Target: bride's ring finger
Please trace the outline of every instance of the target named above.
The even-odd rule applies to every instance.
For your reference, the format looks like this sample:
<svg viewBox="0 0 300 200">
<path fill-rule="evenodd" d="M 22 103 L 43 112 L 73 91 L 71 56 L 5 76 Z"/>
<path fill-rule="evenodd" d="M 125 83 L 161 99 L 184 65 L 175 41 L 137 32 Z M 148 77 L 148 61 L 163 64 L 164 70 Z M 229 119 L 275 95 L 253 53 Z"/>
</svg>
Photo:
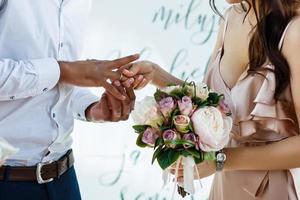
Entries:
<svg viewBox="0 0 300 200">
<path fill-rule="evenodd" d="M 144 88 L 147 84 L 147 81 L 144 77 L 142 81 L 136 88 L 137 90 L 140 89 Z"/>
<path fill-rule="evenodd" d="M 137 88 L 141 83 L 143 80 L 144 76 L 142 75 L 138 75 L 134 77 L 135 79 L 135 80 L 132 86 L 133 88 Z"/>
</svg>

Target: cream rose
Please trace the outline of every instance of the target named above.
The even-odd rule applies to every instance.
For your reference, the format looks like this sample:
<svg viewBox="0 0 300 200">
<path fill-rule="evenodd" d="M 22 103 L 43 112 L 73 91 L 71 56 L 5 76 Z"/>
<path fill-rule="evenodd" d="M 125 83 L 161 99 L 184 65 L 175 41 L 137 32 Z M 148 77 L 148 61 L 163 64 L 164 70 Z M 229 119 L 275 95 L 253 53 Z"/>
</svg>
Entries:
<svg viewBox="0 0 300 200">
<path fill-rule="evenodd" d="M 232 119 L 229 117 L 222 116 L 222 114 L 217 108 L 213 107 L 204 107 L 206 108 L 201 108 L 195 111 L 191 118 L 195 132 L 199 137 L 199 145 L 202 150 L 207 152 L 216 151 L 223 149 L 227 144 L 229 140 L 229 135 L 232 128 Z"/>
<path fill-rule="evenodd" d="M 196 96 L 202 99 L 202 100 L 206 100 L 209 96 L 209 91 L 208 86 L 204 83 L 197 83 L 196 86 Z"/>
<path fill-rule="evenodd" d="M 160 90 L 162 91 L 168 94 L 169 94 L 175 90 L 180 89 L 181 86 L 177 85 L 179 86 L 172 86 L 166 87 Z"/>
<path fill-rule="evenodd" d="M 181 115 L 177 115 L 179 116 L 175 116 L 173 120 L 175 126 L 177 131 L 181 133 L 187 133 L 189 132 L 190 118 L 187 116 Z"/>
</svg>

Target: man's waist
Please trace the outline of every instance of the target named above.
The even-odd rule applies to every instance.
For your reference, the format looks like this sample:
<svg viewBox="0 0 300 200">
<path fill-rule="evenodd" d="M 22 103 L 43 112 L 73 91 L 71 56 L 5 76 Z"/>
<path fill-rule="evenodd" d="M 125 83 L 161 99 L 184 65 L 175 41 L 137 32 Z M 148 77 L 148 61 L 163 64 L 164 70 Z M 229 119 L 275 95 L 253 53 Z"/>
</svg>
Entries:
<svg viewBox="0 0 300 200">
<path fill-rule="evenodd" d="M 56 178 L 58 178 L 65 173 L 68 169 L 72 167 L 74 163 L 74 158 L 72 150 L 69 150 L 66 154 L 59 159 L 55 161 L 43 162 L 39 163 L 35 166 L 26 167 L 16 166 L 11 166 L 5 165 L 1 167 L 0 168 L 0 181 L 36 181 L 41 184 L 44 183 L 49 182 Z"/>
</svg>

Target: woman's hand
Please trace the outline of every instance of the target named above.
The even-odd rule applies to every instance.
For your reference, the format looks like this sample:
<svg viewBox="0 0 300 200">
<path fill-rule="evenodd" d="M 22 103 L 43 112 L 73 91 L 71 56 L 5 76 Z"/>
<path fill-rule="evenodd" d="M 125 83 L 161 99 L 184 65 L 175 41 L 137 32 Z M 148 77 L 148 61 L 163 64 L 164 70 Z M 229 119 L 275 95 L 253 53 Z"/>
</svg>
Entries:
<svg viewBox="0 0 300 200">
<path fill-rule="evenodd" d="M 121 78 L 122 84 L 126 87 L 132 87 L 135 89 L 140 89 L 144 88 L 147 84 L 151 83 L 157 87 L 162 88 L 166 87 L 170 84 L 178 84 L 178 85 L 183 83 L 183 81 L 173 76 L 158 65 L 152 62 L 148 61 L 142 61 L 127 65 L 121 68 L 120 70 L 123 74 L 124 75 L 122 79 Z"/>
<path fill-rule="evenodd" d="M 125 66 L 121 69 L 124 76 L 122 81 L 124 82 L 122 84 L 126 87 L 132 87 L 135 89 L 141 89 L 145 87 L 148 84 L 152 82 L 155 76 L 156 69 L 160 67 L 159 66 L 149 61 L 141 61 Z"/>
<path fill-rule="evenodd" d="M 122 95 L 118 89 L 111 84 L 112 82 L 121 79 L 121 73 L 115 70 L 122 68 L 122 66 L 127 65 L 139 58 L 139 54 L 126 57 L 110 61 L 106 61 L 92 60 L 88 61 L 68 62 L 58 62 L 60 67 L 61 74 L 60 79 L 61 82 L 73 85 L 84 87 L 101 87 L 105 88 L 107 92 L 114 96 L 116 98 L 120 100 L 125 100 L 126 96 Z"/>
<path fill-rule="evenodd" d="M 204 161 L 197 165 L 197 167 L 199 174 L 200 178 L 205 178 L 212 175 L 216 173 L 216 165 L 215 161 Z M 182 183 L 183 181 L 184 172 L 183 167 L 181 164 L 179 167 L 178 173 L 178 177 L 177 182 Z M 171 169 L 171 173 L 174 175 L 175 175 L 176 169 L 176 165 L 173 165 Z M 194 173 L 195 175 L 194 179 L 199 179 L 198 175 L 197 174 L 196 169 Z"/>
</svg>

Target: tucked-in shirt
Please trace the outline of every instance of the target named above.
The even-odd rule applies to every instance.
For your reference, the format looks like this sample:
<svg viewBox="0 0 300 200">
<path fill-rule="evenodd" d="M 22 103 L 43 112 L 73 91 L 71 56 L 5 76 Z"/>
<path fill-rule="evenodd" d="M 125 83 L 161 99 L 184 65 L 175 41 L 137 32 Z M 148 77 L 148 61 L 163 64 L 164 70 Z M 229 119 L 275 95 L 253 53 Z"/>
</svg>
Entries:
<svg viewBox="0 0 300 200">
<path fill-rule="evenodd" d="M 8 159 L 5 164 L 15 166 L 31 166 L 41 162 L 56 160 L 64 154 L 71 147 L 72 139 L 70 135 L 73 129 L 74 117 L 85 121 L 85 111 L 88 106 L 100 99 L 86 89 L 59 83 L 60 69 L 57 60 L 72 61 L 79 59 L 82 47 L 84 26 L 86 22 L 90 5 L 90 0 L 9 0 L 6 8 L 0 16 L 0 128 L 0 136 L 21 150 L 16 155 Z"/>
</svg>

